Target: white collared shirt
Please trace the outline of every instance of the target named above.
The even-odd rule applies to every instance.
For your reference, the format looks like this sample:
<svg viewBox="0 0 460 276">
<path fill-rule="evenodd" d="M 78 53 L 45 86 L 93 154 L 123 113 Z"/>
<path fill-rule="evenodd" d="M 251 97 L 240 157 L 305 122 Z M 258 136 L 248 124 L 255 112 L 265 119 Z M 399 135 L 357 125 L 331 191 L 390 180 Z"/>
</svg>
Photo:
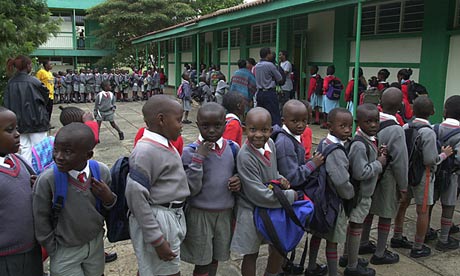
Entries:
<svg viewBox="0 0 460 276">
<path fill-rule="evenodd" d="M 334 136 L 329 133 L 328 132 L 327 139 L 334 143 L 340 143 L 343 147 L 345 143 L 345 141 L 341 141 L 340 139 L 335 136 Z"/>
<path fill-rule="evenodd" d="M 80 171 L 75 170 L 71 170 L 68 172 L 71 177 L 78 180 L 78 176 L 79 174 L 84 172 L 87 180 L 90 175 L 89 162 L 87 161 L 84 169 Z"/>
<path fill-rule="evenodd" d="M 300 144 L 301 142 L 301 136 L 299 135 L 295 135 L 290 131 L 286 125 L 283 125 L 282 128 L 284 130 L 290 135 L 296 139 Z"/>
<path fill-rule="evenodd" d="M 384 120 L 393 120 L 397 123 L 399 124 L 399 123 L 395 116 L 393 115 L 388 114 L 383 112 L 380 112 L 379 117 L 380 115 L 380 122 L 384 121 Z M 381 119 L 385 119 L 383 120 Z"/>
<path fill-rule="evenodd" d="M 460 121 L 457 120 L 452 118 L 448 118 L 446 119 L 441 123 L 446 124 L 457 126 L 460 126 Z"/>
<path fill-rule="evenodd" d="M 169 143 L 168 139 L 161 135 L 157 133 L 150 131 L 147 129 L 145 129 L 144 132 L 143 137 L 145 137 L 161 144 L 165 146 L 165 147 L 169 147 Z"/>
<path fill-rule="evenodd" d="M 0 166 L 7 168 L 11 168 L 10 165 L 6 164 L 5 161 L 5 160 L 8 156 L 7 154 L 5 157 L 1 157 L 0 155 Z"/>
<path fill-rule="evenodd" d="M 416 121 L 430 125 L 431 125 L 429 121 L 425 119 L 416 117 L 413 121 L 414 122 Z"/>
<path fill-rule="evenodd" d="M 222 150 L 223 144 L 223 139 L 222 137 L 214 143 L 213 144 L 212 148 L 210 149 L 215 150 L 216 145 L 216 143 L 220 150 L 221 148 Z M 200 134 L 198 138 L 198 139 L 202 144 L 204 141 L 204 139 L 201 134 Z"/>
<path fill-rule="evenodd" d="M 264 148 L 257 148 L 257 151 L 263 155 L 265 154 L 265 151 L 267 151 L 271 153 L 272 153 L 272 151 L 268 144 L 269 143 L 265 143 Z"/>
<path fill-rule="evenodd" d="M 226 119 L 232 118 L 238 120 L 240 122 L 241 122 L 239 118 L 236 114 L 231 113 L 227 113 L 229 114 L 226 114 Z"/>
<path fill-rule="evenodd" d="M 375 142 L 376 140 L 375 136 L 370 136 L 365 133 L 365 132 L 360 129 L 358 129 L 357 132 L 360 135 L 366 138 L 372 142 Z"/>
</svg>

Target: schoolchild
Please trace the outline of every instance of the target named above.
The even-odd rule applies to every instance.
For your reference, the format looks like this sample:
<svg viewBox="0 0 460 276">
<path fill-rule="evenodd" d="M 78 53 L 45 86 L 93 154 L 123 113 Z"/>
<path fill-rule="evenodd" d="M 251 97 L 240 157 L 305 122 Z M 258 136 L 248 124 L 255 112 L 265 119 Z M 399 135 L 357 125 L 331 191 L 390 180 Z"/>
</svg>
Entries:
<svg viewBox="0 0 460 276">
<path fill-rule="evenodd" d="M 18 276 L 43 275 L 43 270 L 41 250 L 34 236 L 34 227 L 32 205 L 31 173 L 20 157 L 16 154 L 19 149 L 20 143 L 19 139 L 20 135 L 17 129 L 17 123 L 16 116 L 12 111 L 0 106 L 0 216 L 2 222 L 0 226 L 0 275 L 5 276 Z"/>
<path fill-rule="evenodd" d="M 216 100 L 214 95 L 211 90 L 210 86 L 206 83 L 206 77 L 204 76 L 200 76 L 199 86 L 201 89 L 204 96 L 204 100 L 203 103 L 211 102 L 215 102 Z"/>
<path fill-rule="evenodd" d="M 165 73 L 164 74 L 164 70 L 162 67 L 159 71 L 160 86 L 159 89 L 159 94 L 163 94 L 164 93 L 164 89 L 167 81 L 168 81 L 168 79 Z"/>
<path fill-rule="evenodd" d="M 192 123 L 188 118 L 189 112 L 191 109 L 191 104 L 192 100 L 191 95 L 191 91 L 190 78 L 188 73 L 184 72 L 182 75 L 182 89 L 184 94 L 184 98 L 182 100 L 184 114 L 182 122 L 184 124 L 188 124 Z"/>
<path fill-rule="evenodd" d="M 109 81 L 104 81 L 102 84 L 102 91 L 98 93 L 95 100 L 94 115 L 99 126 L 99 133 L 100 131 L 100 127 L 103 121 L 109 121 L 111 126 L 118 132 L 119 138 L 120 140 L 124 140 L 124 134 L 115 122 L 114 118 L 116 107 L 115 102 L 116 104 L 116 98 L 110 90 L 111 87 Z"/>
<path fill-rule="evenodd" d="M 388 77 L 390 76 L 390 72 L 386 69 L 380 69 L 378 72 L 377 76 L 378 80 L 378 84 L 377 88 L 382 92 L 387 88 L 391 86 L 390 85 L 387 81 Z"/>
<path fill-rule="evenodd" d="M 225 109 L 227 113 L 225 119 L 225 129 L 223 134 L 223 138 L 236 142 L 241 148 L 243 140 L 243 126 L 241 121 L 244 116 L 247 104 L 247 99 L 240 93 L 235 91 L 231 91 L 224 95 L 222 105 Z"/>
<path fill-rule="evenodd" d="M 182 126 L 181 122 L 183 110 L 179 103 L 165 95 L 153 95 L 144 105 L 142 109 L 144 120 L 147 126 L 142 137 L 136 145 L 130 156 L 129 164 L 130 168 L 136 170 L 150 180 L 150 190 L 137 182 L 128 175 L 125 194 L 131 214 L 129 218 L 130 226 L 130 234 L 137 260 L 140 275 L 180 275 L 180 245 L 184 238 L 186 233 L 185 215 L 182 209 L 185 200 L 190 194 L 187 178 L 181 159 L 176 149 L 171 145 L 170 140 L 176 140 L 180 134 Z"/>
<path fill-rule="evenodd" d="M 79 72 L 75 69 L 73 72 L 72 77 L 73 89 L 72 102 L 77 103 L 79 102 L 79 97 L 80 97 L 79 93 L 80 85 L 80 76 Z"/>
<path fill-rule="evenodd" d="M 401 86 L 401 91 L 403 95 L 403 105 L 404 103 L 403 110 L 403 118 L 405 121 L 410 120 L 413 116 L 413 112 L 411 104 L 412 104 L 413 99 L 411 99 L 411 95 L 409 95 L 409 87 L 411 83 L 411 82 L 410 78 L 413 72 L 410 68 L 408 69 L 403 69 L 399 70 L 397 76 L 398 82 Z"/>
<path fill-rule="evenodd" d="M 337 266 L 338 262 L 337 243 L 344 243 L 346 239 L 346 223 L 347 219 L 342 205 L 341 204 L 334 227 L 326 235 L 314 234 L 310 242 L 310 248 L 309 263 L 307 269 L 306 275 L 317 275 L 325 269 L 318 265 L 316 261 L 321 238 L 326 239 L 326 257 L 327 261 L 328 275 L 333 276 L 337 276 Z M 327 180 L 328 185 L 333 188 L 341 199 L 348 200 L 353 198 L 355 194 L 353 186 L 350 182 L 349 175 L 349 161 L 345 151 L 338 149 L 331 152 L 325 161 L 326 170 L 328 175 Z M 335 144 L 345 145 L 351 135 L 353 120 L 351 113 L 346 108 L 335 108 L 329 113 L 327 125 L 329 132 L 326 138 L 322 142 L 323 149 L 330 145 Z"/>
<path fill-rule="evenodd" d="M 283 191 L 288 200 L 292 204 L 299 196 L 296 191 L 289 189 L 289 182 L 279 174 L 277 166 L 277 153 L 274 143 L 270 138 L 272 128 L 271 115 L 265 108 L 257 107 L 248 112 L 246 120 L 246 126 L 248 130 L 248 139 L 239 152 L 237 159 L 238 172 L 241 180 L 241 196 L 237 198 L 237 214 L 235 230 L 231 246 L 231 251 L 243 255 L 243 261 L 241 265 L 241 274 L 244 276 L 256 276 L 256 263 L 260 246 L 263 241 L 262 235 L 257 231 L 254 223 L 253 212 L 256 206 L 268 208 L 280 208 L 281 206 L 274 194 L 275 193 L 264 184 L 276 179 L 281 179 Z M 277 275 L 281 270 L 282 256 L 270 245 L 267 265 L 264 276 L 272 276 Z"/>
<path fill-rule="evenodd" d="M 223 97 L 227 92 L 229 87 L 226 81 L 226 77 L 222 74 L 219 74 L 218 78 L 218 82 L 215 90 L 215 94 L 216 102 L 222 105 Z"/>
<path fill-rule="evenodd" d="M 379 112 L 376 106 L 372 104 L 364 104 L 357 107 L 356 117 L 359 128 L 356 132 L 354 140 L 349 149 L 350 173 L 350 177 L 359 183 L 359 189 L 355 195 L 356 202 L 350 212 L 347 236 L 347 241 L 344 247 L 344 256 L 340 258 L 340 263 L 347 267 L 343 274 L 347 276 L 358 276 L 365 275 L 370 276 L 375 275 L 375 270 L 364 266 L 368 264 L 368 260 L 358 260 L 358 254 L 363 224 L 364 220 L 369 213 L 373 195 L 378 177 L 386 163 L 386 152 L 384 148 L 377 149 L 377 141 L 375 136 L 379 128 Z"/>
<path fill-rule="evenodd" d="M 93 133 L 90 128 L 81 123 L 72 123 L 61 128 L 56 135 L 53 156 L 56 168 L 49 168 L 40 174 L 34 186 L 33 207 L 36 238 L 49 254 L 50 258 L 50 269 L 51 275 L 65 276 L 69 275 L 88 275 L 95 276 L 104 274 L 104 247 L 103 242 L 104 228 L 104 217 L 101 213 L 104 209 L 109 210 L 116 202 L 116 196 L 110 190 L 109 186 L 111 182 L 110 172 L 107 166 L 99 162 L 100 180 L 96 179 L 91 171 L 88 160 L 92 158 L 95 141 Z M 55 174 L 54 169 L 66 175 L 68 180 L 66 200 L 59 211 L 52 207 L 53 196 L 56 192 Z"/>
<path fill-rule="evenodd" d="M 309 126 L 309 123 L 311 119 L 312 109 L 311 105 L 308 101 L 302 100 L 301 101 L 305 106 L 306 107 L 308 112 L 308 116 L 307 120 L 308 124 L 306 125 L 305 129 L 301 135 L 301 142 L 304 147 L 305 151 L 305 159 L 307 160 L 311 158 L 312 156 L 312 141 L 313 135 L 312 130 Z"/>
<path fill-rule="evenodd" d="M 428 120 L 430 116 L 434 114 L 434 109 L 433 102 L 427 97 L 419 97 L 414 101 L 413 108 L 415 118 L 410 125 L 406 124 L 404 128 L 414 127 L 418 128 L 418 135 L 420 135 L 420 144 L 415 146 L 419 146 L 423 156 L 423 164 L 425 168 L 421 181 L 416 186 L 410 185 L 408 188 L 408 195 L 405 202 L 400 202 L 398 213 L 395 220 L 394 233 L 391 243 L 391 247 L 396 248 L 406 248 L 411 249 L 410 256 L 414 258 L 425 257 L 431 255 L 431 249 L 423 244 L 427 230 L 429 226 L 429 209 L 433 204 L 434 176 L 436 165 L 443 161 L 452 154 L 452 148 L 449 146 L 442 148 L 441 154 L 438 154 L 436 142 L 436 134 L 432 129 Z M 403 235 L 403 228 L 406 211 L 412 198 L 414 198 L 416 205 L 417 218 L 416 231 L 413 243 L 409 242 L 407 238 Z"/>
<path fill-rule="evenodd" d="M 99 73 L 98 68 L 95 68 L 94 71 L 94 77 L 95 79 L 94 90 L 96 96 L 100 91 L 101 93 L 102 86 L 103 76 Z M 93 97 L 94 99 L 94 94 Z"/>
<path fill-rule="evenodd" d="M 73 80 L 72 69 L 67 69 L 65 79 L 66 90 L 65 93 L 65 103 L 69 103 L 72 101 L 73 93 Z"/>
<path fill-rule="evenodd" d="M 386 89 L 382 95 L 381 102 L 382 112 L 380 112 L 380 124 L 393 124 L 379 130 L 377 136 L 379 147 L 386 145 L 387 150 L 388 162 L 379 182 L 376 186 L 372 199 L 370 211 L 364 222 L 361 241 L 361 245 L 359 251 L 360 254 L 365 254 L 374 253 L 370 261 L 373 265 L 392 264 L 399 262 L 399 255 L 386 249 L 387 241 L 391 225 L 391 220 L 395 218 L 397 213 L 399 202 L 406 201 L 408 181 L 408 155 L 406 147 L 404 130 L 398 123 L 395 115 L 401 107 L 402 97 L 402 92 L 398 89 L 393 87 Z M 377 245 L 369 241 L 369 235 L 374 214 L 379 216 Z"/>
<path fill-rule="evenodd" d="M 327 117 L 329 112 L 333 109 L 339 106 L 339 100 L 335 100 L 329 99 L 326 95 L 327 92 L 331 81 L 336 81 L 341 82 L 339 81 L 341 80 L 334 76 L 335 72 L 335 65 L 331 65 L 327 67 L 327 75 L 324 79 L 323 84 L 323 89 L 322 106 L 322 110 L 325 120 L 325 121 L 321 127 L 323 129 L 327 129 L 327 124 L 328 120 Z M 342 85 L 342 89 L 343 89 L 343 85 L 341 84 Z"/>
<path fill-rule="evenodd" d="M 79 80 L 80 87 L 79 85 L 79 87 L 80 103 L 85 103 L 87 99 L 86 88 L 86 71 L 84 68 L 80 69 Z"/>
<path fill-rule="evenodd" d="M 315 117 L 313 124 L 318 125 L 320 125 L 320 117 L 321 113 L 320 110 L 322 107 L 322 95 L 319 95 L 315 93 L 318 86 L 321 81 L 321 77 L 318 73 L 319 69 L 317 65 L 314 65 L 310 67 L 310 79 L 308 91 L 308 100 L 310 103 L 314 111 L 314 119 Z"/>
<path fill-rule="evenodd" d="M 227 261 L 230 257 L 230 246 L 232 235 L 232 228 L 233 208 L 235 203 L 234 192 L 238 192 L 240 188 L 240 181 L 236 173 L 236 164 L 235 159 L 239 147 L 228 140 L 222 137 L 225 127 L 225 109 L 217 103 L 208 103 L 199 108 L 197 115 L 197 125 L 200 131 L 200 135 L 194 146 L 185 146 L 182 157 L 182 161 L 186 172 L 191 195 L 187 200 L 187 207 L 185 211 L 187 226 L 187 234 L 181 246 L 181 259 L 195 265 L 193 275 L 203 275 L 216 276 L 218 262 Z"/>
<path fill-rule="evenodd" d="M 95 98 L 95 85 L 96 81 L 93 69 L 87 69 L 86 74 L 86 92 L 85 92 L 87 97 L 86 101 L 87 103 L 91 103 Z"/>
<path fill-rule="evenodd" d="M 353 106 L 354 94 L 354 84 L 355 68 L 353 68 L 352 71 L 352 78 L 348 83 L 345 92 L 345 100 L 347 103 L 347 109 L 351 112 L 353 112 L 354 104 Z M 359 68 L 358 76 L 358 95 L 357 99 L 359 104 L 360 95 L 367 89 L 367 83 L 363 75 L 363 71 L 362 68 Z"/>
<path fill-rule="evenodd" d="M 444 251 L 454 250 L 459 248 L 459 241 L 451 237 L 449 232 L 452 225 L 452 220 L 456 203 L 459 178 L 460 170 L 460 134 L 456 134 L 447 140 L 446 144 L 452 146 L 455 156 L 453 172 L 450 176 L 450 182 L 441 184 L 442 188 L 440 189 L 435 189 L 435 193 L 434 200 L 440 200 L 442 208 L 441 221 L 441 230 L 435 247 L 437 250 Z M 452 131 L 460 128 L 460 95 L 454 95 L 447 99 L 444 105 L 444 121 L 439 126 L 438 139 L 441 139 L 447 135 Z"/>
</svg>

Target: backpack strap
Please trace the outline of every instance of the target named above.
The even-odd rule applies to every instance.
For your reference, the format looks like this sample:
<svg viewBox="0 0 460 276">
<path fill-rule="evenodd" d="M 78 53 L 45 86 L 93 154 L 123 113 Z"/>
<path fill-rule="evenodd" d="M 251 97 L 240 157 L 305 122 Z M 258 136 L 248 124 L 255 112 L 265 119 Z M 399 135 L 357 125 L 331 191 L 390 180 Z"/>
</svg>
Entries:
<svg viewBox="0 0 460 276">
<path fill-rule="evenodd" d="M 231 140 L 227 140 L 229 146 L 230 146 L 235 162 L 236 162 L 237 152 L 238 154 L 237 149 L 235 144 L 236 143 Z"/>
<path fill-rule="evenodd" d="M 398 125 L 398 123 L 393 120 L 385 120 L 387 121 L 380 122 L 379 128 L 379 132 L 380 131 L 386 128 L 387 127 L 394 125 Z"/>
<path fill-rule="evenodd" d="M 67 196 L 68 184 L 68 174 L 63 172 L 59 171 L 56 164 L 53 164 L 54 179 L 55 185 L 55 190 L 53 198 L 52 211 L 52 220 L 53 228 L 56 228 L 58 223 L 58 219 L 61 212 L 64 207 Z"/>
<path fill-rule="evenodd" d="M 441 139 L 440 139 L 442 143 L 446 143 L 450 138 L 458 134 L 460 134 L 460 128 L 452 130 L 448 133 Z M 437 125 L 438 127 L 438 132 L 435 131 L 437 136 L 439 136 L 439 125 Z M 436 128 L 436 125 L 435 126 Z"/>
<path fill-rule="evenodd" d="M 101 181 L 101 177 L 99 163 L 95 160 L 91 160 L 93 159 L 89 160 L 89 167 L 91 175 L 92 175 L 96 180 Z M 101 212 L 102 208 L 102 202 L 100 198 L 96 197 L 96 210 L 97 208 L 98 212 Z"/>
<path fill-rule="evenodd" d="M 355 135 L 353 139 L 350 143 L 349 145 L 349 149 L 351 149 L 351 145 L 356 142 L 360 142 L 364 144 L 366 148 L 366 155 L 369 160 L 370 152 L 370 146 L 368 142 L 367 142 L 365 138 L 359 135 Z"/>
</svg>

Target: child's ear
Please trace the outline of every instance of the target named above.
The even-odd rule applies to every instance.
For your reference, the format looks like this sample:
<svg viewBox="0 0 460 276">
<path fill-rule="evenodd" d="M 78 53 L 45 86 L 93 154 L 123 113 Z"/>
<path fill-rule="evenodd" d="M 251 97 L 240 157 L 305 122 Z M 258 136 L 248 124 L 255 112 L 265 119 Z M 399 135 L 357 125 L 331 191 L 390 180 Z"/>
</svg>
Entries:
<svg viewBox="0 0 460 276">
<path fill-rule="evenodd" d="M 94 154 L 93 150 L 91 150 L 87 152 L 87 158 L 88 160 L 92 158 Z"/>
<path fill-rule="evenodd" d="M 281 117 L 281 121 L 283 125 L 285 124 L 285 120 L 284 117 Z"/>
<path fill-rule="evenodd" d="M 326 125 L 328 130 L 331 131 L 332 125 L 330 122 L 327 122 Z"/>
</svg>

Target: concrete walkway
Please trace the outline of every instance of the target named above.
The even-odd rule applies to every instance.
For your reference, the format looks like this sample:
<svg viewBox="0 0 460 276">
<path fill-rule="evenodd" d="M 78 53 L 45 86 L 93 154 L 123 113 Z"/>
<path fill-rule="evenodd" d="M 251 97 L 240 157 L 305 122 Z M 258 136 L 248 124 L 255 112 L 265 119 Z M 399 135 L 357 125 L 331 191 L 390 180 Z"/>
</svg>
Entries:
<svg viewBox="0 0 460 276">
<path fill-rule="evenodd" d="M 125 134 L 125 141 L 119 141 L 117 132 L 108 123 L 104 123 L 101 129 L 100 136 L 101 143 L 95 149 L 95 159 L 105 163 L 110 167 L 120 156 L 129 155 L 133 146 L 133 139 L 138 129 L 144 126 L 141 110 L 144 102 L 117 103 L 116 121 Z M 413 259 L 409 257 L 409 250 L 396 250 L 400 255 L 400 263 L 393 265 L 373 266 L 376 270 L 378 275 L 406 276 L 415 275 L 419 276 L 432 275 L 460 275 L 460 250 L 442 253 L 434 249 L 435 242 L 428 244 L 432 249 L 432 256 L 420 259 Z M 136 275 L 137 269 L 137 264 L 130 241 L 121 242 L 113 244 L 106 241 L 106 251 L 117 251 L 119 260 L 106 265 L 105 276 L 119 276 Z M 220 264 L 218 274 L 222 276 L 240 276 L 239 269 L 242 257 L 232 254 L 232 260 Z M 412 241 L 415 228 L 415 205 L 407 213 L 405 235 Z M 185 145 L 195 140 L 199 131 L 194 123 L 188 125 L 184 125 L 182 133 Z M 258 275 L 262 275 L 267 261 L 267 246 L 262 246 L 258 263 Z M 436 206 L 433 212 L 433 225 L 435 229 L 440 229 L 440 207 Z M 52 120 L 52 125 L 56 126 L 52 134 L 60 127 L 59 118 L 60 111 L 55 104 Z M 314 144 L 326 136 L 326 132 L 313 125 Z M 182 263 L 182 275 L 192 275 L 193 265 Z M 326 263 L 324 249 L 325 243 L 323 241 L 318 259 L 318 263 Z M 93 111 L 94 104 L 75 104 L 86 111 Z M 197 106 L 194 105 L 189 118 L 195 122 Z M 304 240 L 299 245 L 297 257 L 300 256 L 303 250 Z M 454 221 L 460 223 L 460 213 L 456 210 Z M 374 241 L 376 237 L 376 222 L 371 234 Z M 460 239 L 460 233 L 453 236 Z M 339 273 L 343 273 L 343 269 L 339 267 Z M 339 253 L 343 250 L 339 244 Z M 364 257 L 371 258 L 370 255 Z"/>
</svg>

